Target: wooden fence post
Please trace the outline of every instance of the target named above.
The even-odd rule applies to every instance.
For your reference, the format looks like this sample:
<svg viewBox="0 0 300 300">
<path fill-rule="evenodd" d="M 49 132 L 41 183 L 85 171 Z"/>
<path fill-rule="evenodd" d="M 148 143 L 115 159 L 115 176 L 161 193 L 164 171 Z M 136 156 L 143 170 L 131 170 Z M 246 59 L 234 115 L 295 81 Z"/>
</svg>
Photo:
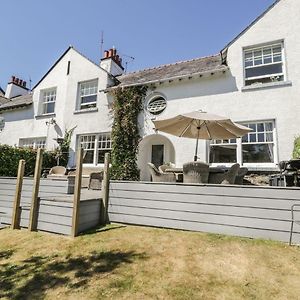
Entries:
<svg viewBox="0 0 300 300">
<path fill-rule="evenodd" d="M 28 227 L 29 231 L 33 231 L 37 230 L 38 204 L 38 200 L 40 181 L 43 158 L 43 149 L 38 149 L 37 154 L 35 168 L 34 175 L 33 188 L 31 206 L 30 212 L 29 225 Z"/>
<path fill-rule="evenodd" d="M 19 160 L 18 172 L 17 177 L 16 190 L 14 200 L 12 216 L 11 228 L 14 229 L 19 229 L 20 227 L 20 205 L 22 188 L 24 172 L 25 168 L 25 160 Z"/>
<path fill-rule="evenodd" d="M 105 153 L 104 169 L 102 185 L 102 203 L 103 203 L 102 207 L 103 211 L 101 215 L 102 217 L 102 224 L 107 224 L 108 222 L 108 212 L 109 192 L 109 169 L 110 159 L 110 155 L 109 153 Z"/>
<path fill-rule="evenodd" d="M 83 151 L 82 147 L 77 152 L 76 170 L 76 174 L 75 181 L 73 206 L 72 225 L 71 237 L 75 237 L 78 235 L 79 219 L 79 213 L 80 201 L 81 191 L 82 171 Z"/>
</svg>

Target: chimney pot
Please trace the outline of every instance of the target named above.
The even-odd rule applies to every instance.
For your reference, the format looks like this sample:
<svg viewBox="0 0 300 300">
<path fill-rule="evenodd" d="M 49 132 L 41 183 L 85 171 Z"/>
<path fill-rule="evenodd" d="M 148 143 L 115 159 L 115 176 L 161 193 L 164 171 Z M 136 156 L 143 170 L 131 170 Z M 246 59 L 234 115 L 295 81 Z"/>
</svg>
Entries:
<svg viewBox="0 0 300 300">
<path fill-rule="evenodd" d="M 108 58 L 109 56 L 109 52 L 110 51 L 106 50 L 104 52 L 104 58 Z"/>
<path fill-rule="evenodd" d="M 23 84 L 23 80 L 21 78 L 19 81 L 19 85 L 22 86 Z"/>
<path fill-rule="evenodd" d="M 117 52 L 115 48 L 113 48 L 112 51 L 112 56 L 116 56 L 116 52 Z"/>
<path fill-rule="evenodd" d="M 23 81 L 23 87 L 26 87 L 26 81 Z"/>
<path fill-rule="evenodd" d="M 113 50 L 112 47 L 109 51 L 109 56 L 107 57 L 111 58 L 113 55 Z"/>
<path fill-rule="evenodd" d="M 19 84 L 19 78 L 15 78 L 15 79 L 14 83 L 17 84 Z"/>
</svg>

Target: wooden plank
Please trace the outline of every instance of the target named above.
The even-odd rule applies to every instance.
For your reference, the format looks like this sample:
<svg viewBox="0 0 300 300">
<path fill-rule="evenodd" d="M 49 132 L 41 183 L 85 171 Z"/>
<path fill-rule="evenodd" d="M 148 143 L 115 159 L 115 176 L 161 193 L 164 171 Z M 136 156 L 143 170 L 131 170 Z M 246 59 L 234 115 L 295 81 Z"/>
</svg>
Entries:
<svg viewBox="0 0 300 300">
<path fill-rule="evenodd" d="M 55 206 L 64 207 L 68 207 L 73 208 L 73 203 L 68 201 L 61 201 L 57 199 L 51 200 L 46 199 L 42 198 L 40 200 L 40 205 Z"/>
<path fill-rule="evenodd" d="M 20 211 L 21 193 L 22 189 L 23 179 L 25 168 L 25 160 L 20 160 L 19 162 L 16 187 L 14 202 L 13 206 L 12 219 L 12 223 L 11 225 L 12 229 L 19 229 L 20 227 L 19 223 L 20 221 Z"/>
<path fill-rule="evenodd" d="M 291 216 L 291 212 L 290 209 L 282 210 L 277 209 L 277 210 L 262 208 L 243 207 L 237 206 L 232 206 L 209 204 L 201 204 L 177 202 L 159 201 L 151 201 L 142 199 L 114 198 L 110 198 L 109 210 L 110 212 L 111 207 L 118 206 L 133 207 L 144 208 L 159 209 L 177 211 L 181 211 L 198 213 L 217 214 L 246 217 L 254 217 L 270 219 L 283 220 L 290 220 Z"/>
<path fill-rule="evenodd" d="M 76 173 L 75 181 L 74 196 L 73 207 L 72 228 L 71 235 L 75 238 L 78 234 L 79 230 L 79 221 L 80 201 L 81 191 L 82 171 L 83 151 L 84 150 L 80 147 L 77 152 Z"/>
<path fill-rule="evenodd" d="M 111 198 L 117 198 L 140 199 L 156 201 L 169 201 L 189 203 L 217 204 L 224 205 L 255 207 L 278 209 L 290 209 L 292 205 L 299 202 L 299 200 L 276 199 L 262 198 L 258 199 L 256 198 L 246 197 L 242 194 L 234 197 L 232 196 L 221 195 L 201 194 L 196 195 L 196 194 L 183 195 L 179 193 L 175 193 L 172 191 L 168 193 L 158 193 L 143 191 L 122 191 L 110 190 Z"/>
<path fill-rule="evenodd" d="M 58 206 L 51 206 L 42 204 L 39 208 L 39 213 L 45 213 L 53 215 L 63 216 L 72 217 L 73 212 L 73 208 Z"/>
<path fill-rule="evenodd" d="M 100 212 L 102 213 L 101 217 L 101 221 L 104 225 L 105 224 L 108 222 L 108 212 L 109 192 L 109 188 L 110 190 L 109 184 L 110 186 L 109 179 L 109 169 L 110 159 L 110 155 L 109 153 L 105 153 L 104 170 L 102 184 L 102 204 L 103 210 Z"/>
<path fill-rule="evenodd" d="M 28 230 L 33 231 L 37 229 L 38 205 L 38 201 L 39 189 L 41 173 L 43 158 L 43 149 L 39 148 L 41 149 L 38 149 L 36 161 L 34 176 L 33 190 L 32 193 L 32 201 L 31 205 L 30 218 Z"/>
<path fill-rule="evenodd" d="M 163 228 L 171 228 L 176 229 L 196 231 L 230 235 L 242 237 L 256 238 L 260 238 L 280 241 L 287 242 L 289 241 L 289 233 L 280 231 L 271 231 L 260 229 L 248 228 L 213 224 L 199 223 L 195 222 L 172 220 L 166 220 Z M 140 225 L 144 225 L 158 227 L 162 227 L 160 219 L 142 216 L 138 216 L 124 215 L 124 216 L 117 214 L 110 213 L 109 215 L 111 222 Z M 300 243 L 300 234 L 295 234 L 295 239 L 292 240 L 296 243 Z"/>
<path fill-rule="evenodd" d="M 109 212 L 115 214 L 134 215 L 138 216 L 153 217 L 161 219 L 161 227 L 165 227 L 164 223 L 166 218 L 167 219 L 182 221 L 198 222 L 202 223 L 215 224 L 233 226 L 239 226 L 258 229 L 264 229 L 276 231 L 284 231 L 289 232 L 291 223 L 289 221 L 265 219 L 245 217 L 235 216 L 219 215 L 211 214 L 195 213 L 179 211 L 161 210 L 155 209 L 127 207 L 118 206 L 116 207 L 111 207 Z"/>
<path fill-rule="evenodd" d="M 231 196 L 244 195 L 245 197 L 256 198 L 284 199 L 299 200 L 300 198 L 300 188 L 267 187 L 255 186 L 240 186 L 232 185 L 228 186 L 222 185 L 215 185 L 193 184 L 189 185 L 185 184 L 159 183 L 150 183 L 128 182 L 116 182 L 112 181 L 110 191 L 117 190 L 139 191 L 152 192 L 157 192 L 168 193 L 172 191 L 173 193 L 188 194 L 196 194 L 196 195 L 204 193 L 214 195 Z"/>
<path fill-rule="evenodd" d="M 37 229 L 40 230 L 49 232 L 62 234 L 66 235 L 70 235 L 71 233 L 71 226 L 69 226 L 63 225 L 50 223 L 39 221 L 37 223 Z"/>
</svg>

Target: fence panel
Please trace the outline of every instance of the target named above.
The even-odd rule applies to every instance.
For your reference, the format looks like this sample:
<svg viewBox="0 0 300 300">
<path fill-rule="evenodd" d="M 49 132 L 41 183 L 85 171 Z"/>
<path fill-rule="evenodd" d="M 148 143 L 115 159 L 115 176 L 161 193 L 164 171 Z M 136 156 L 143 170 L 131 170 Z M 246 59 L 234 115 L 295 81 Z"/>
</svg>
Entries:
<svg viewBox="0 0 300 300">
<path fill-rule="evenodd" d="M 288 242 L 291 222 L 291 206 L 296 203 L 300 204 L 300 188 L 235 186 L 159 183 L 133 182 L 110 181 L 109 217 L 110 221 L 115 222 L 171 228 L 234 235 L 255 238 L 263 238 Z M 292 241 L 300 243 L 300 225 L 296 230 Z"/>
</svg>

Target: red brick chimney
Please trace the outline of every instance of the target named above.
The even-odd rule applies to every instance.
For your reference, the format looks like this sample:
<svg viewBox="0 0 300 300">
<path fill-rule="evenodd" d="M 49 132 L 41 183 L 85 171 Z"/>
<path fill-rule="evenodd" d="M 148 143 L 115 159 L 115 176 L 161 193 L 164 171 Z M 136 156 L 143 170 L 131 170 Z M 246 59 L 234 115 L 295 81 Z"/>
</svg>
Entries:
<svg viewBox="0 0 300 300">
<path fill-rule="evenodd" d="M 101 58 L 101 63 L 104 60 L 108 59 L 112 59 L 123 71 L 124 69 L 122 65 L 122 60 L 118 54 L 117 56 L 117 50 L 114 48 L 110 48 L 112 49 L 106 50 L 105 49 L 104 54 L 102 60 Z"/>
</svg>

